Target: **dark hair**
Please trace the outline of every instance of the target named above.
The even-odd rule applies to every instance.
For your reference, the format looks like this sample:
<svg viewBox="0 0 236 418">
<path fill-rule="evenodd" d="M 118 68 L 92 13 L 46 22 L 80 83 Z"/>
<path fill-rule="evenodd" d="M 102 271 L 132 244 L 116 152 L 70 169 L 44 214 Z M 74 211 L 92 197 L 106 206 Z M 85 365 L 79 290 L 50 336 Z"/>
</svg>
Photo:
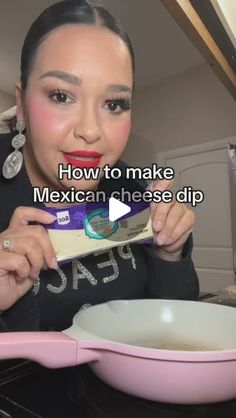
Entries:
<svg viewBox="0 0 236 418">
<path fill-rule="evenodd" d="M 22 49 L 21 62 L 21 79 L 22 89 L 25 90 L 27 85 L 27 81 L 32 67 L 37 50 L 41 43 L 51 31 L 65 24 L 94 24 L 98 26 L 102 26 L 107 28 L 121 38 L 127 46 L 131 55 L 133 70 L 135 66 L 134 61 L 134 54 L 131 42 L 126 32 L 122 27 L 117 19 L 112 16 L 106 9 L 100 6 L 90 4 L 85 0 L 65 0 L 54 4 L 47 8 L 35 21 L 30 28 L 27 35 Z"/>
<path fill-rule="evenodd" d="M 23 45 L 21 57 L 21 82 L 23 93 L 26 89 L 28 80 L 39 46 L 52 30 L 67 24 L 91 24 L 107 28 L 121 38 L 127 46 L 131 56 L 133 73 L 135 69 L 135 61 L 133 48 L 129 36 L 116 18 L 112 16 L 108 10 L 98 5 L 92 5 L 87 2 L 87 0 L 63 0 L 52 5 L 45 9 L 33 23 L 28 32 Z M 8 124 L 12 132 L 15 128 L 15 118 L 10 120 Z"/>
</svg>

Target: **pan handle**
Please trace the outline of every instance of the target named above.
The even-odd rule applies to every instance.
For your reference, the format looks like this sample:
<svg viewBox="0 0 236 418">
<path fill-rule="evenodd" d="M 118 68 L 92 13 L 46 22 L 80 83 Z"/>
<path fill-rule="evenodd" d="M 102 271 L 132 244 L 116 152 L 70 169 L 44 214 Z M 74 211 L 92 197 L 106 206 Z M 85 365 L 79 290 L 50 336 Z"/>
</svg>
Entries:
<svg viewBox="0 0 236 418">
<path fill-rule="evenodd" d="M 18 358 L 29 359 L 49 368 L 56 368 L 72 366 L 98 360 L 100 356 L 99 352 L 90 348 L 83 348 L 78 341 L 61 332 L 14 332 L 10 333 L 0 333 L 0 360 Z"/>
<path fill-rule="evenodd" d="M 14 332 L 10 333 L 0 333 L 0 359 L 20 358 L 33 360 L 47 367 L 52 368 L 72 366 L 76 364 L 77 352 L 77 341 L 66 335 L 60 332 Z"/>
</svg>

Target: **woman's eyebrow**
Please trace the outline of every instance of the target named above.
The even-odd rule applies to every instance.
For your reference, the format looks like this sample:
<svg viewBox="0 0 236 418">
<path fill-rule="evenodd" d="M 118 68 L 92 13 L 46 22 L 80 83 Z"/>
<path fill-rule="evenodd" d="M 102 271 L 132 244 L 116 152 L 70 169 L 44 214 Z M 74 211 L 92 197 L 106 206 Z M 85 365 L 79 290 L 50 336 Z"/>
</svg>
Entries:
<svg viewBox="0 0 236 418">
<path fill-rule="evenodd" d="M 77 85 L 77 86 L 81 84 L 82 82 L 82 80 L 78 77 L 72 74 L 66 72 L 60 71 L 48 71 L 40 77 L 40 79 L 48 77 L 53 77 L 58 78 L 71 84 Z"/>
<path fill-rule="evenodd" d="M 77 86 L 81 85 L 82 81 L 81 78 L 69 73 L 61 71 L 57 71 L 53 70 L 55 71 L 49 71 L 44 74 L 40 77 L 40 79 L 48 77 L 51 77 L 58 78 L 71 84 L 77 85 Z M 120 84 L 112 84 L 108 86 L 107 85 L 106 91 L 109 92 L 127 92 L 132 93 L 132 88 L 126 85 Z"/>
<path fill-rule="evenodd" d="M 121 84 L 112 84 L 108 86 L 107 85 L 106 91 L 109 92 L 127 92 L 132 93 L 132 88 L 129 87 L 129 86 Z"/>
</svg>

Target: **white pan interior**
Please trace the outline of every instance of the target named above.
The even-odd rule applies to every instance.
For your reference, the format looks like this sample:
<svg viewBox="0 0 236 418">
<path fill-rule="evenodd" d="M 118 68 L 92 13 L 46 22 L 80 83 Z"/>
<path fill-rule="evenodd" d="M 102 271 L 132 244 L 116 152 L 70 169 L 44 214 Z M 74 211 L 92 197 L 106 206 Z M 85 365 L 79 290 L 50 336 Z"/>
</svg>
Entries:
<svg viewBox="0 0 236 418">
<path fill-rule="evenodd" d="M 85 338 L 86 340 L 103 339 L 131 345 L 135 345 L 143 347 L 182 350 L 211 350 L 236 350 L 236 309 L 230 307 L 211 304 L 200 302 L 173 300 L 156 300 L 146 300 L 112 301 L 91 307 L 76 314 L 73 321 L 73 326 L 70 330 L 70 335 L 77 339 Z"/>
</svg>

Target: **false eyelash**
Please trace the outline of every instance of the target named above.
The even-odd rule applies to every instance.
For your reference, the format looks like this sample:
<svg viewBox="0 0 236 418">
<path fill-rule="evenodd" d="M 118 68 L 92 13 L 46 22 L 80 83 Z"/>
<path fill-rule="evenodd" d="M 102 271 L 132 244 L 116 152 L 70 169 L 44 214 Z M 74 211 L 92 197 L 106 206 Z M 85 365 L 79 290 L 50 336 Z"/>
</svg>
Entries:
<svg viewBox="0 0 236 418">
<path fill-rule="evenodd" d="M 59 94 L 63 94 L 67 96 L 70 100 L 74 100 L 72 95 L 68 92 L 64 90 L 58 90 L 60 89 L 52 91 L 49 95 L 49 98 L 52 99 L 55 95 Z M 63 103 L 62 101 L 61 103 Z"/>
<path fill-rule="evenodd" d="M 117 104 L 122 110 L 123 111 L 125 111 L 131 109 L 132 103 L 130 99 L 124 99 L 120 98 L 122 99 L 110 99 L 106 100 L 105 104 L 113 103 Z"/>
</svg>

